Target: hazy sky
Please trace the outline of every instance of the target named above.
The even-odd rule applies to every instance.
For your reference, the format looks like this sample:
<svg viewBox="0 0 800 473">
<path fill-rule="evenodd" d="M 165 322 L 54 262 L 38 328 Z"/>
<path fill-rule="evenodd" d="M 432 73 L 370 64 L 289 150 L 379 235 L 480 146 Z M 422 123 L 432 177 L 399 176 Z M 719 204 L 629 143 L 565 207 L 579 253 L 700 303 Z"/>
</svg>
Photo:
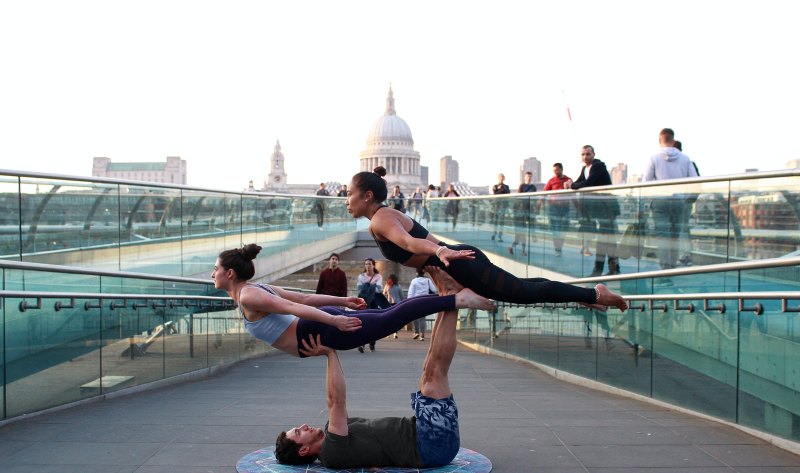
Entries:
<svg viewBox="0 0 800 473">
<path fill-rule="evenodd" d="M 497 172 L 505 172 L 514 187 L 521 160 L 534 155 L 547 164 L 562 160 L 568 175 L 578 176 L 580 144 L 591 143 L 606 163 L 628 162 L 630 173 L 642 173 L 646 158 L 657 150 L 657 131 L 671 126 L 703 175 L 739 173 L 745 169 L 776 170 L 800 156 L 796 142 L 800 123 L 800 34 L 794 2 L 788 1 L 455 1 L 138 1 L 2 1 L 0 15 L 0 168 L 90 176 L 93 156 L 106 156 L 115 161 L 162 161 L 175 154 L 187 160 L 189 185 L 240 191 L 252 177 L 258 186 L 265 179 L 274 143 L 281 140 L 289 183 L 347 181 L 359 168 L 358 158 L 373 122 L 383 114 L 389 82 L 395 93 L 397 114 L 409 124 L 423 165 L 431 167 L 431 180 L 438 181 L 438 158 L 449 154 L 461 164 L 461 179 L 475 185 L 493 183 Z"/>
</svg>

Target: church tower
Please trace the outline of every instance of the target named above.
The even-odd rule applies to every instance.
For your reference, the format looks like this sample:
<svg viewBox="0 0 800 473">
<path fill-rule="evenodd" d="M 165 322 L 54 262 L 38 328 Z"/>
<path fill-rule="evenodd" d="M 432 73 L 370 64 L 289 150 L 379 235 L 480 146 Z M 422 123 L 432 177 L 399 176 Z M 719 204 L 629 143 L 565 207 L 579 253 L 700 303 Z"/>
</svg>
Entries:
<svg viewBox="0 0 800 473">
<path fill-rule="evenodd" d="M 366 142 L 366 148 L 360 154 L 360 171 L 371 171 L 380 164 L 387 169 L 386 179 L 390 194 L 394 185 L 399 185 L 403 193 L 408 194 L 421 184 L 420 154 L 414 150 L 414 144 L 410 128 L 406 122 L 396 114 L 393 92 L 390 84 L 384 114 L 374 122 Z"/>
<path fill-rule="evenodd" d="M 278 139 L 274 148 L 270 161 L 270 171 L 264 186 L 264 191 L 279 192 L 286 192 L 288 188 L 287 177 L 284 166 L 284 156 L 281 150 L 281 146 Z"/>
</svg>

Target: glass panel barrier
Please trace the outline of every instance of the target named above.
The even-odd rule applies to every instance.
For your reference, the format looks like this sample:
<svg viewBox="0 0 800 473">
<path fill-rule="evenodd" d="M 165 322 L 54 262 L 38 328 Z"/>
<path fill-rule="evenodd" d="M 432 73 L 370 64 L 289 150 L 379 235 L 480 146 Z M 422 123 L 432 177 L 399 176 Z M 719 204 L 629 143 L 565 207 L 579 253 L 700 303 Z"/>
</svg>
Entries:
<svg viewBox="0 0 800 473">
<path fill-rule="evenodd" d="M 20 195 L 19 178 L 15 176 L 0 175 L 0 206 L 3 210 L 0 214 L 0 259 L 19 260 L 21 253 L 20 223 L 21 221 Z"/>
<path fill-rule="evenodd" d="M 551 306 L 546 308 L 506 307 L 495 313 L 460 311 L 460 337 L 465 341 L 497 349 L 625 389 L 796 439 L 800 427 L 794 402 L 797 341 L 792 314 L 783 313 L 774 300 L 747 301 L 745 307 L 760 303 L 765 312 L 740 311 L 734 301 L 681 301 L 676 309 L 671 294 L 752 291 L 797 291 L 800 278 L 796 265 L 777 268 L 635 278 L 607 283 L 613 289 L 627 295 L 662 295 L 668 299 L 642 303 L 624 314 Z M 407 208 L 420 222 L 440 237 L 482 248 L 496 264 L 517 275 L 561 280 L 617 272 L 627 276 L 644 271 L 791 256 L 800 249 L 798 210 L 798 176 L 789 171 L 711 180 L 518 195 L 429 199 Z M 344 208 L 344 199 L 230 192 L 82 179 L 14 176 L 0 174 L 0 196 L 8 205 L 0 223 L 3 258 L 114 270 L 125 269 L 156 274 L 207 277 L 219 251 L 253 241 L 264 247 L 263 255 L 277 254 L 365 227 L 366 221 L 352 219 Z M 79 388 L 102 375 L 130 376 L 126 383 L 136 384 L 228 362 L 267 349 L 244 333 L 238 312 L 211 304 L 184 305 L 163 301 L 134 306 L 135 301 L 86 300 L 56 312 L 52 301 L 23 313 L 11 297 L 3 303 L 7 417 L 29 408 L 12 402 L 9 392 L 22 393 L 19 381 L 49 372 L 77 357 L 85 362 L 80 386 L 60 385 L 61 400 L 90 395 Z M 14 270 L 3 271 L 5 290 L 220 295 L 206 284 Z M 39 400 L 44 405 L 55 405 L 60 401 Z M 120 389 L 116 384 L 99 390 Z"/>
<path fill-rule="evenodd" d="M 733 229 L 731 259 L 750 260 L 781 257 L 790 254 L 796 254 L 800 246 L 800 190 L 795 177 L 784 177 L 767 179 L 755 179 L 744 181 L 730 181 L 730 219 L 733 224 L 728 226 Z"/>
<path fill-rule="evenodd" d="M 239 359 L 241 351 L 241 344 L 240 340 L 245 334 L 243 324 L 237 311 L 229 310 L 222 311 L 218 310 L 213 310 L 202 314 L 203 325 L 209 337 L 208 348 L 208 354 L 209 366 L 213 366 L 222 365 Z M 251 342 L 256 345 L 263 342 L 255 341 Z"/>
<path fill-rule="evenodd" d="M 496 350 L 529 359 L 564 371 L 726 420 L 735 422 L 795 441 L 800 440 L 800 402 L 797 393 L 800 386 L 800 331 L 797 320 L 800 309 L 800 297 L 786 304 L 786 312 L 779 298 L 742 300 L 718 299 L 690 298 L 675 300 L 674 296 L 689 293 L 735 293 L 775 287 L 787 294 L 797 294 L 798 282 L 796 265 L 779 267 L 697 274 L 672 275 L 670 279 L 646 278 L 622 281 L 624 287 L 663 296 L 649 301 L 634 301 L 626 313 L 611 309 L 606 312 L 548 304 L 544 307 L 500 308 L 495 324 L 497 332 L 485 331 L 494 337 L 481 339 L 475 326 L 462 322 L 458 337 L 464 342 L 486 345 Z"/>
<path fill-rule="evenodd" d="M 798 317 L 800 301 L 789 301 L 784 312 L 781 301 L 765 299 L 749 299 L 742 302 L 742 306 L 738 313 L 739 345 L 740 349 L 738 370 L 739 388 L 738 419 L 741 424 L 796 440 L 800 439 L 800 369 L 800 324 Z M 797 290 L 800 280 L 797 276 L 798 266 L 742 271 L 742 281 L 749 287 L 775 287 Z M 794 283 L 787 283 L 791 279 Z"/>
<path fill-rule="evenodd" d="M 624 313 L 614 310 L 603 313 L 595 312 L 601 322 L 599 331 L 595 331 L 595 349 L 598 366 L 596 379 L 603 383 L 619 387 L 638 394 L 649 395 L 652 389 L 651 383 L 653 370 L 652 357 L 648 355 L 648 347 L 652 347 L 652 319 L 650 311 L 632 308 Z M 604 317 L 606 324 L 601 323 Z"/>
<path fill-rule="evenodd" d="M 728 180 L 669 183 L 603 189 L 492 196 L 430 199 L 423 202 L 421 223 L 442 237 L 478 247 L 486 253 L 508 259 L 501 264 L 513 272 L 531 277 L 553 271 L 563 276 L 582 277 L 619 271 L 624 274 L 646 271 L 795 255 L 800 247 L 800 200 L 798 194 L 800 176 L 771 175 L 759 178 L 745 175 Z M 522 263 L 518 271 L 514 263 Z"/>
<path fill-rule="evenodd" d="M 203 191 L 186 191 L 182 192 L 182 258 L 183 274 L 196 276 L 211 269 L 218 253 L 223 249 L 227 249 L 226 244 L 224 230 L 226 226 L 225 215 L 226 200 L 224 193 L 215 193 Z"/>
<path fill-rule="evenodd" d="M 559 360 L 560 326 L 560 313 L 559 309 L 543 309 L 538 317 L 530 317 L 528 312 L 525 314 L 530 328 L 530 359 L 543 364 L 554 367 L 558 366 Z"/>
<path fill-rule="evenodd" d="M 563 310 L 558 312 L 558 368 L 591 379 L 596 379 L 597 371 L 597 356 L 595 347 L 598 343 L 596 336 L 600 330 L 597 322 L 606 322 L 606 318 L 602 316 L 595 318 L 594 311 L 580 308 Z M 606 337 L 605 333 L 599 335 Z"/>
<path fill-rule="evenodd" d="M 179 189 L 120 185 L 120 237 L 122 241 L 119 266 L 120 270 L 165 275 L 182 275 L 180 252 L 175 250 L 176 245 L 180 248 L 181 234 L 181 193 Z"/>
<path fill-rule="evenodd" d="M 93 264 L 82 259 L 81 249 L 95 248 L 100 252 L 108 253 L 113 259 L 99 259 L 92 265 L 97 269 L 119 269 L 117 264 L 119 237 L 119 213 L 117 185 L 113 184 L 29 178 L 21 178 L 20 190 L 21 210 L 20 220 L 21 232 L 20 238 L 22 259 L 26 261 L 80 265 Z"/>
<path fill-rule="evenodd" d="M 9 418 L 133 386 L 265 353 L 272 348 L 245 333 L 238 312 L 222 307 L 222 301 L 125 298 L 124 294 L 139 295 L 188 295 L 228 297 L 205 282 L 173 281 L 125 276 L 105 276 L 33 269 L 2 268 L 2 290 L 45 293 L 122 294 L 118 299 L 42 297 L 1 297 L 3 326 L 1 357 L 3 390 L 0 394 L 3 405 L 2 418 Z"/>
<path fill-rule="evenodd" d="M 794 254 L 800 244 L 798 233 L 798 175 L 788 172 L 749 174 L 722 180 L 702 180 L 589 190 L 491 196 L 429 199 L 407 208 L 424 225 L 441 236 L 477 246 L 484 251 L 520 264 L 517 274 L 539 276 L 551 271 L 574 277 L 588 276 L 599 269 L 600 257 L 605 256 L 601 273 L 620 271 L 624 274 L 675 266 L 711 264 Z M 345 211 L 344 198 L 233 193 L 177 187 L 79 179 L 16 176 L 6 173 L 0 177 L 0 195 L 8 204 L 0 226 L 5 258 L 112 269 L 133 270 L 158 274 L 197 276 L 205 273 L 219 250 L 254 241 L 265 247 L 265 254 L 312 243 L 342 231 L 354 231 L 358 225 Z"/>
<path fill-rule="evenodd" d="M 53 300 L 43 300 L 41 309 L 29 308 L 23 311 L 20 306 L 23 300 L 19 298 L 6 298 L 3 302 L 6 326 L 6 362 L 5 367 L 6 417 L 12 417 L 79 400 L 87 396 L 84 385 L 100 377 L 99 348 L 99 332 L 96 328 L 99 315 L 97 309 L 87 312 L 81 307 L 87 300 L 75 299 L 76 308 L 56 311 Z M 35 300 L 25 299 L 30 305 L 35 305 Z"/>
<path fill-rule="evenodd" d="M 655 301 L 651 310 L 653 321 L 653 343 L 650 355 L 653 373 L 652 396 L 657 399 L 706 413 L 718 418 L 734 421 L 736 417 L 736 372 L 737 334 L 734 327 L 733 333 L 729 332 L 717 311 L 704 311 L 702 300 L 679 301 L 679 309 L 675 310 L 673 301 Z M 690 303 L 697 309 L 690 313 L 687 308 Z"/>
</svg>

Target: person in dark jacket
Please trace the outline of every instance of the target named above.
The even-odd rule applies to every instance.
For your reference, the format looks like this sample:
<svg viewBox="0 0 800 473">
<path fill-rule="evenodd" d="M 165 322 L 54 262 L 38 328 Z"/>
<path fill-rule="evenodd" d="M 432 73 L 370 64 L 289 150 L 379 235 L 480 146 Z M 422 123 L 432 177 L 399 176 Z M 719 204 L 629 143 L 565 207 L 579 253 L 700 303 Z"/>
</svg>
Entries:
<svg viewBox="0 0 800 473">
<path fill-rule="evenodd" d="M 332 253 L 329 258 L 329 266 L 321 272 L 316 289 L 316 294 L 322 294 L 343 297 L 347 297 L 347 277 L 343 270 L 339 269 L 339 255 L 336 253 Z"/>
<path fill-rule="evenodd" d="M 580 210 L 585 221 L 591 222 L 590 231 L 597 233 L 597 245 L 595 253 L 595 264 L 591 276 L 600 276 L 604 268 L 606 257 L 608 258 L 608 275 L 620 274 L 619 259 L 616 255 L 616 219 L 620 213 L 619 203 L 613 195 L 592 193 L 582 197 Z M 578 179 L 573 182 L 564 183 L 574 190 L 599 186 L 612 185 L 611 178 L 605 164 L 600 160 L 595 158 L 595 152 L 593 147 L 589 145 L 584 145 L 581 151 L 581 157 L 584 164 Z"/>
</svg>

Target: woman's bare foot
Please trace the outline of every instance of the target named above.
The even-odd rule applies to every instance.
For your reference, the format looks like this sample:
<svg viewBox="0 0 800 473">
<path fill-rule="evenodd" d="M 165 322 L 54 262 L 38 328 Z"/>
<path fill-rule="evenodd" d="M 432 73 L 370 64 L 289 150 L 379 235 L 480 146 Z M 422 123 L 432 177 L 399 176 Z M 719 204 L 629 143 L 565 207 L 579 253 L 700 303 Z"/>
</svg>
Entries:
<svg viewBox="0 0 800 473">
<path fill-rule="evenodd" d="M 602 305 L 615 307 L 624 312 L 628 307 L 627 302 L 619 295 L 611 291 L 604 285 L 598 283 L 595 287 L 597 294 L 597 303 Z"/>
<path fill-rule="evenodd" d="M 605 305 L 597 304 L 586 303 L 582 302 L 578 302 L 578 304 L 588 308 L 598 310 L 603 312 L 607 312 L 607 308 Z"/>
<path fill-rule="evenodd" d="M 436 266 L 426 266 L 425 269 L 428 272 L 439 291 L 439 295 L 450 295 L 455 294 L 462 290 L 464 287 L 456 281 L 448 274 Z"/>
<path fill-rule="evenodd" d="M 477 294 L 472 290 L 465 288 L 445 272 L 439 268 L 434 266 L 429 266 L 425 267 L 439 290 L 440 295 L 448 295 L 455 294 L 456 298 L 456 308 L 470 308 L 491 311 L 497 309 L 491 300 Z"/>
<path fill-rule="evenodd" d="M 469 308 L 490 311 L 496 310 L 495 304 L 490 300 L 477 294 L 468 288 L 464 288 L 456 294 L 456 308 Z"/>
</svg>

